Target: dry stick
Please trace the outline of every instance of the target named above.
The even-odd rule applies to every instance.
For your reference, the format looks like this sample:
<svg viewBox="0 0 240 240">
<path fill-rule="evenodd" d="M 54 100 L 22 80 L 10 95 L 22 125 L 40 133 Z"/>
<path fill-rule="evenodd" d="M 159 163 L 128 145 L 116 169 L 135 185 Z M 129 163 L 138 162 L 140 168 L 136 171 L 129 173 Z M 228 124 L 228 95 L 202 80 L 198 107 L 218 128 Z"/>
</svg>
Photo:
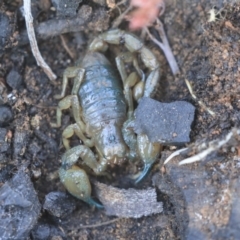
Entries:
<svg viewBox="0 0 240 240">
<path fill-rule="evenodd" d="M 216 116 L 216 113 L 214 112 L 209 108 L 200 100 L 199 101 L 197 97 L 194 93 L 192 87 L 190 83 L 186 78 L 185 81 L 185 82 L 191 95 L 193 99 L 197 101 L 199 105 L 211 115 L 214 117 Z"/>
<path fill-rule="evenodd" d="M 38 47 L 35 35 L 33 24 L 33 18 L 31 12 L 31 0 L 24 0 L 23 3 L 24 9 L 24 13 L 26 24 L 27 31 L 31 48 L 33 54 L 37 62 L 38 66 L 40 66 L 51 81 L 54 85 L 55 84 L 57 83 L 54 81 L 57 77 L 56 76 L 52 71 L 51 69 L 46 63 L 42 57 Z"/>
<path fill-rule="evenodd" d="M 68 54 L 72 59 L 75 59 L 75 55 L 69 48 L 67 44 L 64 36 L 62 35 L 60 35 L 60 37 L 62 44 L 64 48 Z"/>
<path fill-rule="evenodd" d="M 92 31 L 96 31 L 96 26 L 98 26 L 98 31 L 104 31 L 107 24 L 101 21 L 103 19 L 108 18 L 108 14 L 100 8 L 92 12 L 91 7 L 84 5 L 80 10 L 79 14 L 75 17 L 68 19 L 53 19 L 43 22 L 42 22 L 35 26 L 35 30 L 36 38 L 44 40 L 67 33 L 72 32 L 80 32 L 87 28 L 88 30 Z M 28 36 L 26 31 L 21 31 L 17 40 L 18 40 L 18 46 L 23 46 L 30 43 L 29 42 Z"/>
<path fill-rule="evenodd" d="M 165 160 L 164 164 L 166 164 L 176 156 L 189 152 L 189 149 L 191 152 L 191 147 L 192 149 L 196 146 L 198 151 L 199 150 L 201 151 L 194 155 L 179 162 L 179 165 L 189 164 L 194 162 L 201 161 L 205 158 L 211 153 L 218 150 L 225 145 L 226 146 L 237 146 L 239 145 L 239 141 L 240 129 L 236 128 L 233 128 L 229 133 L 222 138 L 208 142 L 203 142 L 205 143 L 198 145 L 200 144 L 195 143 L 192 147 L 190 146 L 190 147 L 178 150 L 173 153 Z"/>
<path fill-rule="evenodd" d="M 128 13 L 128 12 L 132 10 L 132 6 L 130 6 L 116 19 L 115 19 L 112 25 L 112 28 L 118 28 L 118 27 L 121 23 L 124 18 L 125 18 Z"/>
<path fill-rule="evenodd" d="M 179 68 L 176 61 L 174 56 L 173 54 L 167 38 L 164 30 L 163 25 L 159 19 L 157 19 L 157 24 L 159 28 L 155 30 L 157 30 L 162 40 L 162 42 L 159 41 L 150 33 L 148 28 L 143 29 L 147 32 L 147 33 L 152 41 L 160 47 L 164 53 L 167 60 L 169 64 L 173 74 L 176 75 L 178 72 L 179 74 Z"/>
<path fill-rule="evenodd" d="M 123 218 L 116 218 L 102 223 L 100 223 L 90 225 L 86 225 L 80 226 L 77 228 L 83 229 L 90 228 L 94 228 L 99 227 L 113 223 Z"/>
</svg>

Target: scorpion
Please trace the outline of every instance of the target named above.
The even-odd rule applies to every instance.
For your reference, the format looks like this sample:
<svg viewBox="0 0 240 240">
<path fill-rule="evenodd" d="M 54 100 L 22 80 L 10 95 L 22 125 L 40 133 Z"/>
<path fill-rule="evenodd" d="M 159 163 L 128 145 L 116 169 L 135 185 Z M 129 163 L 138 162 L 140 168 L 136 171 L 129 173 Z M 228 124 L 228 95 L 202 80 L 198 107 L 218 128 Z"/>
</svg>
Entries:
<svg viewBox="0 0 240 240">
<path fill-rule="evenodd" d="M 66 68 L 63 74 L 62 90 L 60 95 L 55 95 L 55 99 L 61 99 L 58 104 L 56 115 L 56 123 L 51 123 L 51 127 L 60 127 L 61 123 L 62 111 L 71 107 L 75 123 L 66 127 L 62 134 L 62 141 L 66 151 L 62 157 L 62 163 L 58 173 L 61 181 L 69 193 L 79 199 L 99 208 L 104 207 L 91 197 L 91 185 L 87 174 L 83 167 L 88 167 L 97 175 L 107 175 L 107 168 L 109 165 L 120 164 L 126 160 L 133 161 L 141 159 L 144 165 L 143 170 L 135 178 L 135 183 L 140 182 L 145 176 L 160 154 L 161 146 L 159 143 L 151 143 L 145 134 L 135 134 L 133 129 L 134 125 L 134 101 L 138 102 L 141 97 L 151 97 L 160 77 L 160 66 L 155 56 L 150 49 L 144 46 L 143 42 L 136 36 L 119 29 L 114 29 L 101 34 L 96 38 L 92 42 L 89 46 L 86 54 L 82 60 L 77 60 L 75 66 Z M 123 44 L 128 51 L 127 53 L 129 58 L 124 57 L 124 53 L 115 58 L 116 64 L 115 68 L 104 55 L 110 44 L 117 45 Z M 70 148 L 69 140 L 75 133 L 84 144 Z M 147 78 L 140 68 L 136 56 L 140 56 L 142 62 L 149 71 Z M 125 67 L 126 61 L 131 61 L 136 71 L 127 74 Z M 66 89 L 70 78 L 73 78 L 73 85 L 71 95 L 66 96 Z"/>
</svg>

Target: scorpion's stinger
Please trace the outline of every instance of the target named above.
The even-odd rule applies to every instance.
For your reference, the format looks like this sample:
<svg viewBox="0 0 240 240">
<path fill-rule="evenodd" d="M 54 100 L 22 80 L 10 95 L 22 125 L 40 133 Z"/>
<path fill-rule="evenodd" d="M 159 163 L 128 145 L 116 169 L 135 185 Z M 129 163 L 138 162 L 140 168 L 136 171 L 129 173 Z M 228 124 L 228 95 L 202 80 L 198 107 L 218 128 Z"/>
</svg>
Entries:
<svg viewBox="0 0 240 240">
<path fill-rule="evenodd" d="M 149 164 L 145 164 L 144 167 L 143 171 L 136 175 L 138 176 L 134 177 L 135 181 L 135 184 L 137 184 L 143 180 L 149 172 L 149 171 L 151 168 L 153 163 Z"/>
<path fill-rule="evenodd" d="M 104 209 L 104 206 L 100 203 L 96 202 L 93 198 L 90 197 L 86 202 L 90 205 L 95 207 L 99 209 Z"/>
</svg>

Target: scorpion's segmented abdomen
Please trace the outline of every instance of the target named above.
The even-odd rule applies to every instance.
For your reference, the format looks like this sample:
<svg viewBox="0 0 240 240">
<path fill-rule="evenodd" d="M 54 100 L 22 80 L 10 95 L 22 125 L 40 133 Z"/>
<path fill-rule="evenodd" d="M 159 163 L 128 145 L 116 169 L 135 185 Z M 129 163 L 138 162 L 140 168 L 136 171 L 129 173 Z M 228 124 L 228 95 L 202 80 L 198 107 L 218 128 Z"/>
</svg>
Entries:
<svg viewBox="0 0 240 240">
<path fill-rule="evenodd" d="M 119 76 L 114 70 L 111 65 L 97 65 L 86 68 L 85 79 L 80 88 L 79 93 L 80 103 L 82 107 L 84 121 L 90 126 L 97 128 L 107 123 L 111 120 L 114 120 L 120 124 L 126 119 L 126 104 L 125 99 L 123 94 L 123 90 L 122 83 Z"/>
</svg>

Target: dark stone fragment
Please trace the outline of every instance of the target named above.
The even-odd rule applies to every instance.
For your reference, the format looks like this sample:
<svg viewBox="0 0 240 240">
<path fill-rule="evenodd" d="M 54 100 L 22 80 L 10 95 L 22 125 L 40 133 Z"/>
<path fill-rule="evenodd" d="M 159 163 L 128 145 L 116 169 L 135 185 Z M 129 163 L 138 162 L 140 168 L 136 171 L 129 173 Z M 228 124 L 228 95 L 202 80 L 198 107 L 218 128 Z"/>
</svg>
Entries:
<svg viewBox="0 0 240 240">
<path fill-rule="evenodd" d="M 40 240 L 49 239 L 50 235 L 50 230 L 51 230 L 49 225 L 45 224 L 37 224 L 39 225 L 35 226 L 31 233 L 31 236 L 33 240 Z"/>
<path fill-rule="evenodd" d="M 41 207 L 35 191 L 33 187 L 32 183 L 28 175 L 23 171 L 25 170 L 20 170 L 12 179 L 4 184 L 0 189 L 0 231 L 1 239 L 28 239 L 29 233 L 37 221 L 40 213 Z"/>
<path fill-rule="evenodd" d="M 63 240 L 67 239 L 63 231 L 59 228 L 50 224 L 44 223 L 38 223 L 31 232 L 31 239 L 34 240 L 38 240 L 55 239 Z"/>
<path fill-rule="evenodd" d="M 5 49 L 11 48 L 13 45 L 16 46 L 16 36 L 15 32 L 16 26 L 16 11 L 11 12 L 6 1 L 0 1 L 0 56 L 1 58 L 3 54 Z"/>
<path fill-rule="evenodd" d="M 196 240 L 215 239 L 219 240 L 232 239 L 239 239 L 240 233 L 240 187 L 240 177 L 236 175 L 236 178 L 229 180 L 227 175 L 216 173 L 218 170 L 214 173 L 208 170 L 207 166 L 199 165 L 195 168 L 189 165 L 179 167 L 176 163 L 168 163 L 166 166 L 166 174 L 162 174 L 158 173 L 153 176 L 153 185 L 157 187 L 160 191 L 168 196 L 169 200 L 172 204 L 172 208 L 176 219 L 176 225 L 180 234 L 179 239 Z M 226 188 L 226 183 L 230 186 Z M 214 178 L 218 175 L 217 179 Z"/>
<path fill-rule="evenodd" d="M 77 14 L 77 10 L 79 6 L 79 4 L 83 1 L 81 0 L 52 0 L 52 3 L 55 8 L 56 8 L 57 12 L 57 16 L 60 17 L 73 17 Z"/>
<path fill-rule="evenodd" d="M 229 208 L 231 205 L 231 210 L 228 224 L 223 228 L 222 228 L 219 230 L 215 239 L 223 240 L 228 239 L 239 239 L 240 233 L 240 200 L 239 202 L 240 196 L 240 187 L 239 189 L 240 183 L 240 177 L 237 178 L 239 179 L 234 180 L 234 182 L 231 191 L 232 200 L 232 204 L 229 204 Z"/>
<path fill-rule="evenodd" d="M 13 89 L 14 89 L 18 90 L 20 86 L 21 86 L 23 81 L 22 78 L 22 77 L 16 70 L 12 69 L 7 76 L 6 80 L 8 85 Z"/>
<path fill-rule="evenodd" d="M 0 106 L 0 127 L 2 127 L 6 125 L 13 120 L 13 114 L 10 108 L 11 107 L 4 106 Z"/>
<path fill-rule="evenodd" d="M 46 210 L 52 215 L 58 217 L 65 217 L 69 214 L 75 210 L 76 206 L 76 201 L 70 196 L 65 193 L 61 192 L 51 192 L 45 196 L 45 201 L 43 207 Z"/>
<path fill-rule="evenodd" d="M 19 50 L 17 52 L 17 50 L 12 53 L 11 57 L 10 57 L 14 64 L 14 68 L 20 73 L 22 73 L 24 70 L 24 66 L 27 55 L 27 53 L 23 51 Z"/>
<path fill-rule="evenodd" d="M 1 167 L 0 172 L 0 183 L 3 183 L 8 180 L 12 177 L 12 174 L 14 171 L 15 166 L 10 164 L 7 165 L 3 167 Z"/>
<path fill-rule="evenodd" d="M 6 141 L 5 142 L 5 138 L 7 134 L 7 129 L 5 128 L 0 128 L 0 153 L 8 152 L 6 151 L 9 149 L 10 145 L 10 143 Z"/>
<path fill-rule="evenodd" d="M 0 163 L 3 164 L 8 162 L 8 157 L 7 159 L 6 153 L 1 153 L 0 156 Z"/>
<path fill-rule="evenodd" d="M 28 148 L 28 149 L 31 154 L 31 155 L 35 156 L 41 151 L 41 147 L 35 142 L 34 142 L 30 144 Z"/>
<path fill-rule="evenodd" d="M 171 103 L 162 103 L 157 101 L 150 98 L 142 98 L 135 112 L 136 120 L 135 119 L 134 131 L 138 134 L 146 134 L 151 142 L 157 142 L 161 143 L 165 145 L 177 145 L 186 143 L 190 141 L 189 135 L 190 133 L 192 121 L 194 120 L 195 107 L 191 104 L 187 102 L 183 101 L 178 101 Z"/>
<path fill-rule="evenodd" d="M 1 12 L 0 13 L 0 55 L 5 46 L 6 46 L 7 42 L 11 35 L 11 27 L 8 16 L 5 14 Z"/>
<path fill-rule="evenodd" d="M 56 141 L 52 138 L 40 131 L 41 130 L 35 129 L 34 132 L 36 136 L 46 143 L 47 143 L 51 150 L 55 152 L 53 153 L 57 153 L 58 151 L 58 147 Z"/>
</svg>

